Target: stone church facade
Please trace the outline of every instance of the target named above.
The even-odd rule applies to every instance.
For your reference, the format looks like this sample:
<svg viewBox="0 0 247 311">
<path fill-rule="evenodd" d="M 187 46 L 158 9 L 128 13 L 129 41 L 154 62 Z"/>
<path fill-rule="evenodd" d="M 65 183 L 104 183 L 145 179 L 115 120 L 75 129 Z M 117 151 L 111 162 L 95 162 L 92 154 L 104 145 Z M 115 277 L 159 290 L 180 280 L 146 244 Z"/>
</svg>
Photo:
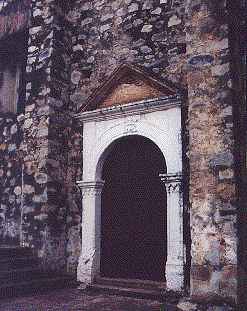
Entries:
<svg viewBox="0 0 247 311">
<path fill-rule="evenodd" d="M 39 259 L 40 266 L 64 272 L 89 285 L 98 277 L 163 281 L 167 290 L 186 292 L 198 299 L 222 298 L 242 302 L 246 279 L 245 261 L 246 255 L 246 151 L 245 86 L 244 1 L 204 0 L 88 0 L 64 1 L 11 0 L 0 2 L 0 125 L 0 174 L 1 180 L 0 245 L 28 247 Z"/>
</svg>

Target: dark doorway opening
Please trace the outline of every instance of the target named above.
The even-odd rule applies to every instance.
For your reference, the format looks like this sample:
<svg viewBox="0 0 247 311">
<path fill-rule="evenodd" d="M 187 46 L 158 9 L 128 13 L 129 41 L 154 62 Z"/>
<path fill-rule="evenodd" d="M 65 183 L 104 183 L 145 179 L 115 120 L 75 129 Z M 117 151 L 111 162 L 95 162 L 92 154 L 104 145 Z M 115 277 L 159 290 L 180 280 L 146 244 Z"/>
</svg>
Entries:
<svg viewBox="0 0 247 311">
<path fill-rule="evenodd" d="M 165 265 L 167 257 L 167 203 L 166 190 L 164 185 L 159 178 L 159 174 L 166 173 L 166 165 L 165 160 L 161 151 L 156 144 L 147 138 L 137 135 L 133 135 L 117 140 L 112 149 L 103 166 L 102 173 L 102 178 L 105 182 L 101 198 L 101 258 L 100 273 L 101 277 L 119 278 L 126 279 L 137 279 L 157 281 L 165 281 Z"/>
</svg>

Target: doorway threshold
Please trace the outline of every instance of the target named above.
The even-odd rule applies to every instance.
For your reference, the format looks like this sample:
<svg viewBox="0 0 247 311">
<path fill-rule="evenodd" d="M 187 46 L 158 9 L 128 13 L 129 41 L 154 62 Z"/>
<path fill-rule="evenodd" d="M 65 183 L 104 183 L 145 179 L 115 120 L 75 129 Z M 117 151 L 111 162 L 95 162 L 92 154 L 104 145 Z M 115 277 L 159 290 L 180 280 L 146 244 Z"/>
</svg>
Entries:
<svg viewBox="0 0 247 311">
<path fill-rule="evenodd" d="M 166 282 L 160 282 L 147 280 L 133 279 L 118 279 L 103 277 L 95 278 L 93 284 L 89 284 L 86 286 L 86 290 L 102 292 L 105 294 L 133 297 L 137 298 L 164 301 L 178 300 L 183 296 L 183 292 L 175 292 L 166 290 Z"/>
</svg>

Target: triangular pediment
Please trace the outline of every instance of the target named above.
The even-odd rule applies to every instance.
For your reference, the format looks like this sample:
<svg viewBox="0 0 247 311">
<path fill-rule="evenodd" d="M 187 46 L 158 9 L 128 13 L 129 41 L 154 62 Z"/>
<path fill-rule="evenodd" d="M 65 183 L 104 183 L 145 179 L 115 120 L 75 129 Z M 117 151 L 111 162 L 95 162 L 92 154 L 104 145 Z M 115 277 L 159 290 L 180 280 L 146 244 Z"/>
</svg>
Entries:
<svg viewBox="0 0 247 311">
<path fill-rule="evenodd" d="M 98 88 L 94 94 L 87 99 L 83 106 L 81 112 L 121 105 L 137 102 L 144 100 L 157 98 L 169 96 L 173 95 L 178 94 L 178 90 L 175 89 L 149 76 L 140 70 L 135 68 L 127 63 L 123 63 L 114 71 L 108 79 L 102 86 Z"/>
</svg>

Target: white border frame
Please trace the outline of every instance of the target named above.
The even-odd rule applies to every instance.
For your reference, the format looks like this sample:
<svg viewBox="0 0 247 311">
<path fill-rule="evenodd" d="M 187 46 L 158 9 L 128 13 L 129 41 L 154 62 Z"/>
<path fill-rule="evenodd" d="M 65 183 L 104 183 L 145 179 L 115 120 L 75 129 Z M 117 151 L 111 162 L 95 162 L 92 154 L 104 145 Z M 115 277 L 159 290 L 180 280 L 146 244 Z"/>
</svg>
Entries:
<svg viewBox="0 0 247 311">
<path fill-rule="evenodd" d="M 82 190 L 83 200 L 82 227 L 82 248 L 77 271 L 77 277 L 78 281 L 88 284 L 93 283 L 94 278 L 99 276 L 100 272 L 100 238 L 101 193 L 104 183 L 101 179 L 101 174 L 103 165 L 106 158 L 109 154 L 115 143 L 119 138 L 130 135 L 140 135 L 148 138 L 154 142 L 161 150 L 166 161 L 167 167 L 167 175 L 162 178 L 167 187 L 167 222 L 168 238 L 167 261 L 165 266 L 166 284 L 167 290 L 181 291 L 184 286 L 184 262 L 185 258 L 184 254 L 183 237 L 183 209 L 181 191 L 182 154 L 181 131 L 181 98 L 178 96 L 169 97 L 129 104 L 86 112 L 74 115 L 84 124 L 83 137 L 83 181 L 76 182 Z"/>
</svg>

